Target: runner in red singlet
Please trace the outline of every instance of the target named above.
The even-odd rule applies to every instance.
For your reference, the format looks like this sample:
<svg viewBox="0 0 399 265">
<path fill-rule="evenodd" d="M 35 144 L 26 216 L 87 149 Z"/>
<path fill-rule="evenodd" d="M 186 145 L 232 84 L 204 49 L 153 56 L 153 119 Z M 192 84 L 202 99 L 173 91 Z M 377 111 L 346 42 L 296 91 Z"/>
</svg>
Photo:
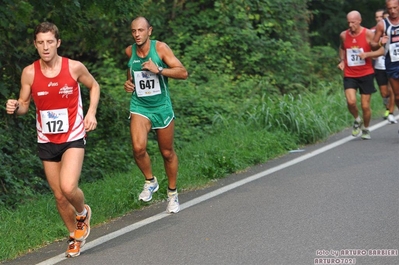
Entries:
<svg viewBox="0 0 399 265">
<path fill-rule="evenodd" d="M 343 82 L 348 109 L 355 119 L 353 126 L 352 135 L 355 136 L 362 134 L 362 139 L 371 139 L 370 132 L 368 128 L 371 117 L 371 113 L 370 102 L 372 93 L 376 92 L 374 85 L 374 71 L 371 60 L 370 58 L 364 59 L 360 58 L 359 54 L 371 51 L 369 43 L 372 39 L 374 34 L 372 31 L 361 26 L 361 14 L 357 11 L 352 11 L 347 14 L 348 29 L 340 33 L 340 39 L 341 43 L 339 51 L 340 61 L 338 68 L 344 71 L 344 75 Z M 360 117 L 355 96 L 358 88 L 361 96 L 361 105 L 363 116 L 363 118 Z"/>
<path fill-rule="evenodd" d="M 34 32 L 34 44 L 41 58 L 25 68 L 22 73 L 19 99 L 9 99 L 6 104 L 6 110 L 8 114 L 24 115 L 28 112 L 31 99 L 35 102 L 36 110 L 36 121 L 38 148 L 38 153 L 43 165 L 46 177 L 55 197 L 57 209 L 69 232 L 68 248 L 65 254 L 68 258 L 80 255 L 80 249 L 90 232 L 91 209 L 84 201 L 84 195 L 78 185 L 84 157 L 86 132 L 96 129 L 97 124 L 96 113 L 100 95 L 100 88 L 97 82 L 81 62 L 59 56 L 57 50 L 61 43 L 58 28 L 53 24 L 46 21 L 37 26 Z M 85 117 L 84 115 L 79 83 L 81 83 L 90 90 L 90 105 Z"/>
</svg>

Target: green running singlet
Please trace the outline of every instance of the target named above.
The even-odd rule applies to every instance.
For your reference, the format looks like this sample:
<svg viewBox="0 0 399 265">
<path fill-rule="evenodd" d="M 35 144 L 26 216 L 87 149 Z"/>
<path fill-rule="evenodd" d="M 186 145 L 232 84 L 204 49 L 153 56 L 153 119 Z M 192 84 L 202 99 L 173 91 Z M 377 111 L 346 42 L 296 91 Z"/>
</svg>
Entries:
<svg viewBox="0 0 399 265">
<path fill-rule="evenodd" d="M 142 70 L 142 64 L 150 59 L 159 67 L 167 68 L 167 66 L 160 58 L 156 50 L 156 40 L 151 40 L 149 53 L 146 57 L 142 58 L 137 55 L 136 44 L 132 44 L 132 55 L 128 63 L 128 66 L 135 86 L 135 90 L 132 94 L 130 102 L 130 112 L 133 114 L 137 114 L 148 118 L 152 124 L 152 129 L 159 129 L 167 127 L 174 118 L 175 118 L 168 88 L 168 78 L 161 75 L 155 74 L 147 70 Z"/>
</svg>

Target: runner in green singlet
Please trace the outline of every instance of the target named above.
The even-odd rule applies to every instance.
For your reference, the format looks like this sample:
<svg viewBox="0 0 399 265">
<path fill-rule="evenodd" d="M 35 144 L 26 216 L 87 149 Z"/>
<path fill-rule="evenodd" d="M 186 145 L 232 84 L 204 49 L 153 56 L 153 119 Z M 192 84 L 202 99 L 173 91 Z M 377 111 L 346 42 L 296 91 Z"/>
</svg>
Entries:
<svg viewBox="0 0 399 265">
<path fill-rule="evenodd" d="M 180 209 L 176 184 L 177 180 L 178 163 L 178 159 L 174 149 L 174 114 L 168 88 L 168 78 L 185 79 L 188 77 L 188 72 L 166 43 L 159 41 L 150 39 L 152 31 L 152 27 L 146 18 L 142 17 L 138 17 L 131 22 L 131 30 L 135 43 L 129 46 L 125 49 L 125 53 L 129 58 L 127 80 L 124 85 L 125 92 L 132 93 L 130 104 L 130 128 L 134 159 L 143 174 L 145 178 L 144 190 L 139 194 L 139 199 L 146 202 L 152 200 L 152 194 L 157 191 L 159 187 L 157 179 L 153 174 L 151 166 L 150 158 L 147 151 L 148 134 L 152 129 L 156 131 L 159 148 L 164 161 L 164 165 L 168 181 L 168 201 L 167 212 L 172 213 L 177 213 Z"/>
</svg>

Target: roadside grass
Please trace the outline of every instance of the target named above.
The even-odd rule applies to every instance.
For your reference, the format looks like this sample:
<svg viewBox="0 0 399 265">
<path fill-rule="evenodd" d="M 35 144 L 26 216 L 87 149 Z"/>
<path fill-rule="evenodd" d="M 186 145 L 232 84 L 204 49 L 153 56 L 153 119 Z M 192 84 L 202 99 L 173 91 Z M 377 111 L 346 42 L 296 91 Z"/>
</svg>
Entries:
<svg viewBox="0 0 399 265">
<path fill-rule="evenodd" d="M 319 93 L 295 97 L 288 95 L 278 98 L 265 98 L 257 105 L 242 105 L 240 115 L 228 117 L 214 116 L 214 132 L 199 142 L 194 142 L 177 151 L 179 158 L 179 168 L 178 187 L 180 193 L 201 188 L 210 185 L 216 180 L 285 154 L 290 150 L 297 149 L 304 145 L 324 140 L 329 136 L 351 126 L 353 120 L 346 107 L 345 99 L 340 86 L 334 92 L 330 86 L 320 88 Z M 57 212 L 52 195 L 44 194 L 29 202 L 21 205 L 15 210 L 0 209 L 0 261 L 5 261 L 30 252 L 58 240 L 66 239 L 67 232 L 62 221 Z M 116 170 L 100 181 L 79 185 L 85 193 L 87 202 L 93 210 L 92 226 L 95 227 L 150 204 L 139 202 L 138 197 L 143 185 L 143 176 L 137 167 L 132 167 L 129 172 L 120 172 Z M 154 195 L 151 204 L 166 200 L 167 179 L 164 172 L 162 159 L 160 154 L 152 155 L 153 170 L 160 183 L 160 190 Z M 381 97 L 377 93 L 372 98 L 373 119 L 381 119 L 383 110 Z"/>
</svg>

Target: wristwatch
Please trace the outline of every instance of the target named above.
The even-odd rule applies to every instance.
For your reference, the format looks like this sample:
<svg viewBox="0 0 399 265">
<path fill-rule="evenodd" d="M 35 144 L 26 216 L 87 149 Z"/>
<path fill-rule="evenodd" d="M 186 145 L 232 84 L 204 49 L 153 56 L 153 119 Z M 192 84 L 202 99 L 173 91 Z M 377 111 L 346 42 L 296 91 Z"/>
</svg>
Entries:
<svg viewBox="0 0 399 265">
<path fill-rule="evenodd" d="M 160 66 L 158 68 L 159 73 L 158 71 L 158 75 L 161 75 L 164 68 Z"/>
</svg>

